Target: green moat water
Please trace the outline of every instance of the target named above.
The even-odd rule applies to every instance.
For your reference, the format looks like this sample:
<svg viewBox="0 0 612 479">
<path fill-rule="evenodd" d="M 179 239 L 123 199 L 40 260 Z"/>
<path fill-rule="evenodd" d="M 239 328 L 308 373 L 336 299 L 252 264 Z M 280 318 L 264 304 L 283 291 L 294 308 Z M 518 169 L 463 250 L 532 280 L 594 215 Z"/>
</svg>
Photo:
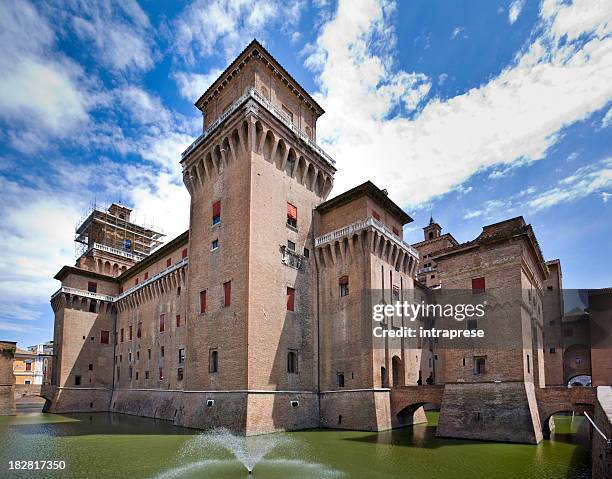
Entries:
<svg viewBox="0 0 612 479">
<path fill-rule="evenodd" d="M 103 413 L 59 415 L 23 412 L 15 417 L 0 417 L 0 477 L 124 478 L 283 478 L 440 478 L 445 479 L 508 478 L 590 478 L 590 442 L 588 425 L 584 417 L 556 416 L 556 430 L 551 439 L 536 446 L 435 438 L 436 412 L 428 412 L 429 423 L 384 433 L 353 432 L 322 430 L 297 432 L 247 438 L 249 454 L 264 456 L 254 466 L 253 475 L 248 475 L 244 465 L 224 446 L 223 442 L 242 441 L 246 439 L 220 435 L 207 436 L 199 431 L 174 427 L 168 422 L 124 415 Z M 67 467 L 62 471 L 8 471 L 10 460 L 64 460 Z"/>
</svg>

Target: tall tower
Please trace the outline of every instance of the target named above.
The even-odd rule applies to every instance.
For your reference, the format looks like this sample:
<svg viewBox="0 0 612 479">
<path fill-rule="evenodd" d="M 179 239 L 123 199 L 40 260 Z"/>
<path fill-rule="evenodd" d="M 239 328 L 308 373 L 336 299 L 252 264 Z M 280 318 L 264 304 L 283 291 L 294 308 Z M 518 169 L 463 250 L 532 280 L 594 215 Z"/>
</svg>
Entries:
<svg viewBox="0 0 612 479">
<path fill-rule="evenodd" d="M 330 193 L 335 169 L 333 160 L 316 144 L 316 120 L 324 111 L 315 101 L 255 39 L 196 102 L 204 118 L 204 133 L 184 152 L 182 158 L 184 182 L 191 196 L 186 375 L 185 389 L 206 392 L 206 401 L 187 401 L 177 420 L 181 424 L 202 427 L 225 425 L 249 434 L 318 426 L 317 373 L 315 302 L 316 278 L 314 264 L 313 211 Z"/>
<path fill-rule="evenodd" d="M 94 206 L 79 223 L 76 229 L 75 241 L 83 246 L 83 252 L 77 260 L 75 266 L 65 266 L 53 277 L 61 282 L 61 287 L 51 296 L 51 304 L 55 315 L 54 338 L 53 342 L 55 358 L 52 374 L 52 382 L 58 388 L 51 406 L 51 412 L 76 411 L 104 411 L 109 409 L 113 385 L 113 357 L 116 340 L 116 313 L 115 300 L 120 292 L 119 276 L 148 256 L 154 248 L 160 244 L 163 234 L 130 221 L 130 209 L 115 203 L 105 210 Z"/>
</svg>

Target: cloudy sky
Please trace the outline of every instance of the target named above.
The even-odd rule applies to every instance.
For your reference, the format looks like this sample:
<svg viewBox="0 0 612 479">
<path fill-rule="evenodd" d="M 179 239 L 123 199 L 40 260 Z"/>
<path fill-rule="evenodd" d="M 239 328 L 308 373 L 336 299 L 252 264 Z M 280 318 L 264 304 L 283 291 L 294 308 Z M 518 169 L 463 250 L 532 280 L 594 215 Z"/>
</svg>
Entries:
<svg viewBox="0 0 612 479">
<path fill-rule="evenodd" d="M 200 133 L 201 117 L 192 103 L 245 45 L 255 36 L 327 110 L 318 125 L 318 141 L 337 161 L 338 171 L 333 195 L 370 178 L 416 219 L 404 232 L 410 242 L 418 241 L 430 214 L 460 241 L 472 240 L 484 225 L 520 214 L 533 224 L 547 259 L 561 257 L 566 287 L 612 287 L 612 9 L 606 0 L 548 0 L 348 1 L 212 0 L 175 2 L 91 0 L 64 0 L 37 2 L 3 0 L 0 4 L 0 239 L 0 339 L 18 340 L 22 347 L 52 338 L 53 317 L 48 298 L 60 285 L 51 277 L 65 264 L 74 264 L 74 227 L 89 205 L 120 200 L 135 208 L 137 221 L 155 225 L 171 238 L 188 227 L 188 195 L 181 181 L 180 152 Z"/>
</svg>

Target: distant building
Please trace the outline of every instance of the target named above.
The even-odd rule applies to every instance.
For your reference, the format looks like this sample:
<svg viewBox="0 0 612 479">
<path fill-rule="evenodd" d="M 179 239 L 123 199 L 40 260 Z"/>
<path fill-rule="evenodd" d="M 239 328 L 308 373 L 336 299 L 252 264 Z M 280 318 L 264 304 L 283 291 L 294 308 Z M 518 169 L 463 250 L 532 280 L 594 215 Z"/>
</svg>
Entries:
<svg viewBox="0 0 612 479">
<path fill-rule="evenodd" d="M 44 343 L 29 347 L 26 349 L 16 348 L 13 370 L 15 375 L 15 384 L 27 385 L 31 384 L 36 385 L 51 384 L 51 380 L 53 359 L 53 341 Z"/>
</svg>

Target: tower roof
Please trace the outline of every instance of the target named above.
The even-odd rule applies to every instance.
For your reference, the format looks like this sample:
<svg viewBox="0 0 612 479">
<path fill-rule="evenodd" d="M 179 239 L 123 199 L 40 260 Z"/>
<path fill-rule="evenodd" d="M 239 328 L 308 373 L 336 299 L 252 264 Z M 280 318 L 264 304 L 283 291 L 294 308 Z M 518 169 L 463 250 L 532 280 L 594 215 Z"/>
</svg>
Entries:
<svg viewBox="0 0 612 479">
<path fill-rule="evenodd" d="M 317 117 L 324 113 L 323 109 L 308 93 L 282 66 L 261 44 L 257 39 L 253 39 L 236 58 L 221 74 L 201 96 L 195 103 L 196 107 L 202 110 L 212 98 L 216 96 L 225 86 L 229 84 L 239 69 L 248 61 L 252 58 L 262 59 L 273 72 L 279 78 L 303 101 L 316 113 Z"/>
</svg>

